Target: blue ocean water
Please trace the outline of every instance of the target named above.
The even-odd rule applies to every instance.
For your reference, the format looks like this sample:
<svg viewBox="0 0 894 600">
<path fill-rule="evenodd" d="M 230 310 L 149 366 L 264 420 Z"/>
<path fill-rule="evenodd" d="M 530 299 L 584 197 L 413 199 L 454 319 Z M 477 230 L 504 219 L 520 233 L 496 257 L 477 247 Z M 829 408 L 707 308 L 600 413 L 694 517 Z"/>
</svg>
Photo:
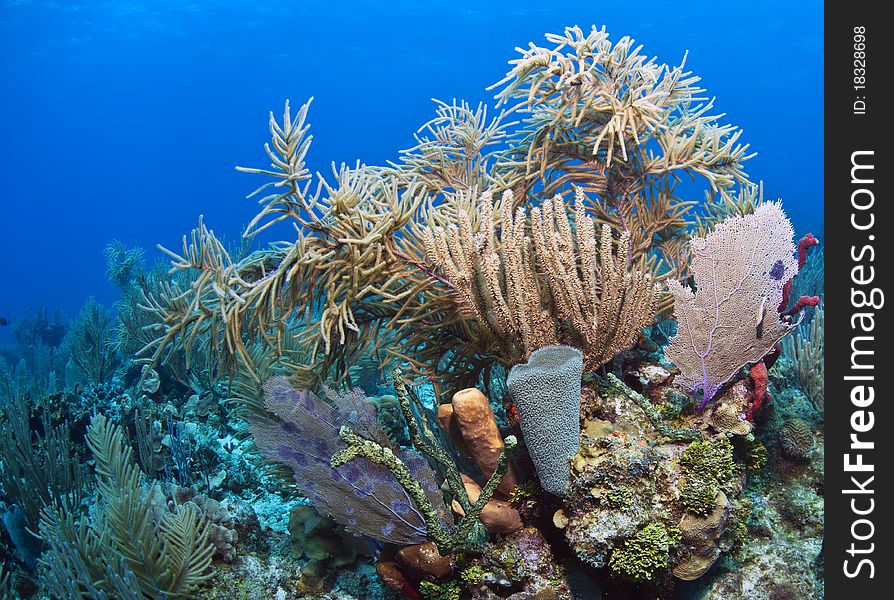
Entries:
<svg viewBox="0 0 894 600">
<path fill-rule="evenodd" d="M 695 2 L 578 3 L 510 2 L 293 2 L 284 0 L 51 2 L 0 0 L 0 195 L 4 228 L 0 237 L 0 317 L 31 317 L 42 306 L 74 316 L 89 295 L 110 306 L 117 292 L 107 280 L 102 250 L 112 239 L 147 249 L 148 260 L 156 258 L 155 243 L 178 249 L 180 237 L 194 227 L 200 214 L 215 232 L 234 239 L 256 212 L 256 204 L 243 198 L 258 182 L 234 170 L 234 165 L 263 166 L 268 111 L 280 112 L 287 97 L 296 107 L 313 95 L 311 169 L 329 173 L 331 162 L 382 164 L 413 144 L 413 132 L 434 114 L 431 98 L 493 101 L 486 87 L 502 78 L 516 48 L 570 25 L 606 25 L 614 40 L 631 34 L 662 62 L 677 64 L 688 49 L 688 64 L 729 122 L 739 125 L 757 156 L 747 164 L 750 177 L 764 181 L 766 198 L 782 197 L 799 234 L 812 231 L 822 238 L 823 75 L 822 3 L 763 1 L 744 3 Z M 0 328 L 0 344 L 11 341 L 10 327 Z"/>
</svg>

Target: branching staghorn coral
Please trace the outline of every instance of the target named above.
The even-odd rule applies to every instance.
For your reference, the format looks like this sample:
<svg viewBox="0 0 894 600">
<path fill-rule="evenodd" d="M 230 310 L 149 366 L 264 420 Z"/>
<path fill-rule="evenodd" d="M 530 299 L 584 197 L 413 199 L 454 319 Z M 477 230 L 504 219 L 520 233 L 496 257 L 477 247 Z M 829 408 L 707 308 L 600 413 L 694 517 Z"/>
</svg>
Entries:
<svg viewBox="0 0 894 600">
<path fill-rule="evenodd" d="M 489 352 L 507 366 L 524 362 L 536 348 L 562 343 L 580 348 L 585 356 L 585 371 L 592 371 L 632 345 L 654 316 L 658 294 L 649 274 L 630 267 L 628 249 L 629 234 L 625 232 L 616 244 L 607 224 L 598 229 L 584 210 L 583 192 L 578 190 L 572 223 L 560 195 L 533 209 L 529 221 L 522 207 L 513 210 L 513 193 L 505 191 L 499 207 L 501 217 L 498 231 L 490 194 L 483 194 L 475 212 L 480 214 L 480 225 L 474 228 L 468 212 L 462 211 L 456 215 L 456 222 L 422 232 L 428 259 L 441 269 L 454 288 L 459 309 L 466 318 L 474 321 L 482 333 L 481 338 L 494 340 Z"/>
</svg>

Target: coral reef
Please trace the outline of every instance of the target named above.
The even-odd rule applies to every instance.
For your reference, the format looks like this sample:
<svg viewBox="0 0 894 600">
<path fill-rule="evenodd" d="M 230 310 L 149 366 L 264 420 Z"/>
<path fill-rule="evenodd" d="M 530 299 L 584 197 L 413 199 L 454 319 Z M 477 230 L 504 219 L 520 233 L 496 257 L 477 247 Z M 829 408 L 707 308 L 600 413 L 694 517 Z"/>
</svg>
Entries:
<svg viewBox="0 0 894 600">
<path fill-rule="evenodd" d="M 289 515 L 289 530 L 292 556 L 308 560 L 302 568 L 301 584 L 306 588 L 322 591 L 324 584 L 324 577 L 328 571 L 353 564 L 357 561 L 359 555 L 371 552 L 371 548 L 365 548 L 360 539 L 346 532 L 330 518 L 321 515 L 310 505 L 300 505 L 293 508 Z"/>
<path fill-rule="evenodd" d="M 114 242 L 105 249 L 108 277 L 121 293 L 113 314 L 91 299 L 72 322 L 45 311 L 13 323 L 16 345 L 0 350 L 0 596 L 30 598 L 340 599 L 526 600 L 822 597 L 823 482 L 823 356 L 822 255 L 810 233 L 798 242 L 780 203 L 767 201 L 742 170 L 750 155 L 737 127 L 722 124 L 686 66 L 659 65 L 627 36 L 612 42 L 604 29 L 571 27 L 523 50 L 495 89 L 498 109 L 440 102 L 411 147 L 389 166 L 340 165 L 326 178 L 308 169 L 310 102 L 269 121 L 268 168 L 239 168 L 266 178 L 254 194 L 262 207 L 235 245 L 216 235 L 201 218 L 177 252 L 163 249 L 171 264 L 144 265 L 142 250 Z M 277 224 L 294 224 L 294 238 L 256 247 L 256 236 Z M 701 204 L 679 184 L 687 176 L 706 193 Z"/>
<path fill-rule="evenodd" d="M 463 571 L 460 578 L 473 599 L 480 600 L 502 597 L 517 600 L 528 598 L 552 598 L 558 600 L 570 600 L 574 597 L 565 576 L 564 570 L 557 560 L 549 544 L 540 531 L 534 528 L 526 528 L 506 536 L 489 546 L 481 556 L 474 559 Z"/>
<path fill-rule="evenodd" d="M 180 347 L 190 356 L 198 338 L 211 337 L 216 355 L 228 370 L 251 364 L 248 342 L 262 343 L 280 357 L 292 336 L 299 339 L 319 372 L 343 378 L 367 351 L 377 353 L 385 370 L 397 362 L 408 363 L 415 372 L 456 389 L 474 386 L 497 358 L 509 366 L 525 360 L 539 340 L 516 349 L 524 324 L 490 303 L 473 325 L 456 304 L 468 288 L 426 265 L 425 234 L 454 223 L 496 249 L 496 236 L 488 240 L 486 212 L 508 215 L 499 236 L 523 246 L 517 209 L 530 210 L 540 244 L 572 241 L 540 256 L 540 268 L 528 271 L 541 291 L 526 300 L 553 296 L 559 301 L 549 309 L 573 335 L 596 335 L 579 341 L 592 368 L 636 340 L 655 300 L 648 282 L 686 271 L 687 212 L 694 206 L 676 193 L 676 183 L 687 174 L 722 196 L 735 195 L 737 186 L 750 186 L 742 166 L 750 157 L 735 126 L 721 124 L 701 97 L 697 79 L 681 66 L 669 67 L 647 58 L 628 36 L 612 43 L 605 29 L 572 27 L 546 37 L 550 47 L 530 46 L 497 85 L 499 102 L 511 108 L 488 119 L 486 107 L 438 104 L 435 118 L 420 130 L 417 146 L 403 153 L 400 163 L 384 168 L 361 165 L 334 167 L 332 181 L 313 175 L 305 165 L 310 146 L 307 102 L 293 115 L 288 103 L 281 122 L 270 114 L 269 168 L 242 168 L 269 178 L 255 193 L 271 192 L 260 200 L 263 208 L 245 230 L 248 238 L 278 222 L 295 223 L 298 239 L 240 256 L 228 250 L 204 223 L 184 239 L 182 254 L 171 252 L 173 282 L 148 291 L 142 303 L 156 318 L 158 337 L 145 346 L 154 364 Z M 523 280 L 499 278 L 499 269 L 532 260 L 505 249 L 502 259 L 481 261 L 480 273 L 490 272 L 490 280 L 473 283 L 513 302 L 523 302 L 504 285 L 523 285 Z M 603 256 L 608 244 L 615 257 L 605 261 L 606 290 L 592 260 L 597 227 Z M 574 234 L 564 225 L 568 215 L 551 198 L 573 194 L 577 197 Z M 487 190 L 510 192 L 499 212 L 478 198 Z M 496 343 L 488 329 L 512 322 L 512 339 Z M 461 257 L 439 252 L 445 269 Z M 557 323 L 542 322 L 533 331 L 557 330 Z M 656 303 L 666 312 L 670 297 L 665 295 Z M 523 119 L 522 125 L 506 121 L 510 113 Z M 460 305 L 478 307 L 475 294 Z M 566 303 L 565 291 L 584 303 Z M 467 213 L 471 229 L 458 221 Z M 475 242 L 465 239 L 467 257 Z M 465 278 L 479 272 L 465 267 Z M 180 284 L 179 273 L 192 274 Z"/>
<path fill-rule="evenodd" d="M 405 417 L 413 444 L 443 468 L 446 472 L 446 482 L 454 498 L 463 509 L 463 517 L 448 531 L 438 508 L 441 498 L 435 495 L 438 502 L 433 502 L 405 462 L 388 447 L 371 440 L 362 438 L 347 427 L 342 427 L 338 435 L 348 447 L 332 455 L 331 464 L 332 469 L 361 458 L 388 469 L 421 513 L 427 528 L 426 535 L 436 543 L 439 551 L 446 553 L 459 550 L 475 552 L 486 540 L 487 536 L 480 515 L 508 471 L 511 454 L 517 443 L 515 436 L 508 436 L 505 440 L 493 472 L 482 489 L 476 501 L 471 501 L 455 464 L 439 444 L 424 420 L 417 420 L 412 410 L 411 401 L 416 405 L 417 411 L 421 412 L 418 399 L 407 388 L 400 371 L 395 370 L 393 384 Z M 436 493 L 430 487 L 428 493 Z"/>
</svg>

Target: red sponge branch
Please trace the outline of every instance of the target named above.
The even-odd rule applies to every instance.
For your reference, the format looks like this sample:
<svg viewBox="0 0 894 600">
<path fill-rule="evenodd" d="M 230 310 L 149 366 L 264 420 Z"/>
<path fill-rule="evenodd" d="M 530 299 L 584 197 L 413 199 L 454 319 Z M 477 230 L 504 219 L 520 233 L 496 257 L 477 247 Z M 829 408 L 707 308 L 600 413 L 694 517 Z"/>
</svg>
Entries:
<svg viewBox="0 0 894 600">
<path fill-rule="evenodd" d="M 797 246 L 798 258 L 798 270 L 802 269 L 806 264 L 807 256 L 809 249 L 819 243 L 817 239 L 812 233 L 808 233 L 800 239 Z M 784 283 L 782 299 L 777 309 L 780 314 L 785 315 L 790 315 L 807 305 L 816 306 L 816 304 L 806 304 L 794 309 L 786 311 L 792 287 L 792 278 Z M 798 302 L 802 300 L 808 297 L 802 297 Z"/>
<path fill-rule="evenodd" d="M 811 306 L 815 307 L 819 304 L 820 300 L 819 296 L 801 296 L 791 308 L 781 313 L 783 315 L 791 316 L 807 306 Z"/>
<path fill-rule="evenodd" d="M 770 400 L 767 392 L 768 376 L 767 366 L 763 362 L 759 362 L 750 369 L 750 375 L 754 385 L 752 405 L 746 411 L 746 419 L 753 422 L 755 416 L 761 409 L 764 404 Z"/>
<path fill-rule="evenodd" d="M 801 269 L 805 266 L 809 249 L 819 243 L 817 239 L 812 233 L 808 233 L 799 240 L 798 245 L 798 268 Z"/>
</svg>

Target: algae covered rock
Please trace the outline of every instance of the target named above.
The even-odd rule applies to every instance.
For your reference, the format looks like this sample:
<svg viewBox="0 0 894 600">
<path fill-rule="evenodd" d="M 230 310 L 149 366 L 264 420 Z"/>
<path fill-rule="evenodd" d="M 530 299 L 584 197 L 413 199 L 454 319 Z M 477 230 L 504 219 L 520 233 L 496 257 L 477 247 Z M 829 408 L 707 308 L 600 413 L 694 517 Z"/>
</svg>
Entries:
<svg viewBox="0 0 894 600">
<path fill-rule="evenodd" d="M 572 462 L 572 480 L 563 515 L 566 524 L 564 528 L 566 538 L 581 560 L 596 568 L 605 567 L 613 548 L 654 521 L 659 512 L 656 485 L 659 480 L 657 472 L 661 458 L 655 450 L 621 437 L 607 436 L 583 448 Z"/>
<path fill-rule="evenodd" d="M 482 554 L 463 570 L 460 576 L 475 600 L 502 598 L 509 600 L 520 600 L 536 598 L 546 600 L 572 600 L 576 597 L 572 592 L 563 567 L 544 536 L 538 529 L 530 527 L 512 533 L 487 546 Z"/>
<path fill-rule="evenodd" d="M 696 423 L 697 416 L 679 417 L 659 428 L 631 396 L 636 393 L 619 385 L 610 385 L 599 389 L 586 387 L 580 452 L 572 459 L 572 481 L 563 508 L 553 514 L 553 524 L 564 532 L 567 541 L 580 560 L 595 568 L 608 567 L 614 575 L 634 582 L 667 581 L 673 573 L 678 579 L 691 580 L 703 576 L 717 559 L 732 548 L 739 526 L 739 499 L 744 483 L 745 466 L 736 461 L 748 457 L 742 449 L 737 453 L 728 433 L 688 443 L 669 439 L 667 432 Z"/>
<path fill-rule="evenodd" d="M 359 556 L 368 551 L 366 543 L 361 539 L 346 532 L 328 516 L 320 515 L 311 505 L 300 505 L 294 507 L 289 514 L 289 530 L 292 557 L 307 559 L 302 569 L 301 584 L 309 589 L 318 590 L 323 589 L 323 582 L 329 570 L 353 564 Z"/>
</svg>

